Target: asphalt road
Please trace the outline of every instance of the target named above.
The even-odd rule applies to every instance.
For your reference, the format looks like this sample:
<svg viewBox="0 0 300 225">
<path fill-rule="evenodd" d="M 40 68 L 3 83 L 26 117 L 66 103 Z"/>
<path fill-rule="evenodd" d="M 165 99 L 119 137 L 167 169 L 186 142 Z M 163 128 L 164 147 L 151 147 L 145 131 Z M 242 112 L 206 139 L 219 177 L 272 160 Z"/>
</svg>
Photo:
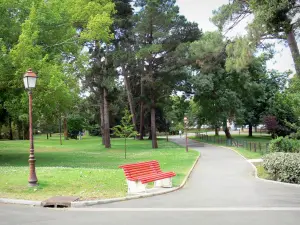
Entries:
<svg viewBox="0 0 300 225">
<path fill-rule="evenodd" d="M 224 148 L 206 145 L 199 148 L 197 142 L 190 141 L 191 148 L 201 151 L 201 157 L 185 187 L 179 191 L 154 197 L 94 206 L 89 208 L 56 210 L 15 205 L 0 205 L 0 225 L 32 224 L 47 225 L 54 224 L 58 225 L 63 224 L 119 224 L 148 225 L 169 223 L 173 225 L 182 224 L 236 225 L 279 225 L 300 224 L 300 187 L 290 186 L 265 182 L 254 178 L 252 166 L 241 157 L 232 151 Z M 177 138 L 173 140 L 180 144 L 184 144 L 184 138 Z"/>
</svg>

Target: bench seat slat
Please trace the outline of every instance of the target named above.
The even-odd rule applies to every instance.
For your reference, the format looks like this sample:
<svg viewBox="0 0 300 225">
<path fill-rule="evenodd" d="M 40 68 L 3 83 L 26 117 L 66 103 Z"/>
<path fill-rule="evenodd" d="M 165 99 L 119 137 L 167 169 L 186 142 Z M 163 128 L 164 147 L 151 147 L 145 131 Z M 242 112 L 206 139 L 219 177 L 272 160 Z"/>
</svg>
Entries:
<svg viewBox="0 0 300 225">
<path fill-rule="evenodd" d="M 177 175 L 173 172 L 162 172 L 159 165 L 158 161 L 154 160 L 151 161 L 138 163 L 122 165 L 118 167 L 124 170 L 125 175 L 128 180 L 135 181 L 139 180 L 140 181 L 144 184 L 145 183 L 147 183 L 167 178 L 170 178 Z"/>
<path fill-rule="evenodd" d="M 176 175 L 175 173 L 171 172 L 165 172 L 167 173 L 153 174 L 155 175 L 143 176 L 137 177 L 137 180 L 139 180 L 143 183 L 153 182 L 154 181 L 163 179 L 172 177 Z"/>
</svg>

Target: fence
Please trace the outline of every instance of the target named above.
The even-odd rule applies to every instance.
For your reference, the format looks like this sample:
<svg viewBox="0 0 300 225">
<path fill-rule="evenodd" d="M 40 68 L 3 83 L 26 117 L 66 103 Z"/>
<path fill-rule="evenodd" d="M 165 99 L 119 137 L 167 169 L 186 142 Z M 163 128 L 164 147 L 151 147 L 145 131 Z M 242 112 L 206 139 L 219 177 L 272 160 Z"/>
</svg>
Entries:
<svg viewBox="0 0 300 225">
<path fill-rule="evenodd" d="M 246 141 L 244 140 L 232 139 L 228 139 L 223 137 L 217 136 L 209 136 L 205 134 L 200 133 L 196 133 L 196 137 L 197 137 L 206 142 L 214 143 L 216 144 L 225 145 L 230 147 L 234 147 L 243 148 L 253 152 L 259 152 L 263 154 L 265 154 L 269 153 L 269 143 L 253 142 Z"/>
</svg>

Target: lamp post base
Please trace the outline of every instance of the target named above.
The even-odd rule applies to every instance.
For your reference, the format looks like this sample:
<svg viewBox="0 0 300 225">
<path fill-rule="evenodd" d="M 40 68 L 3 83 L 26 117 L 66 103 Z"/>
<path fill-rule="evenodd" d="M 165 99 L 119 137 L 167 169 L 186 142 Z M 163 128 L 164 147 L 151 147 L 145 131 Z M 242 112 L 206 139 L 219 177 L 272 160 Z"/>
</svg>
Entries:
<svg viewBox="0 0 300 225">
<path fill-rule="evenodd" d="M 28 185 L 31 187 L 37 186 L 38 184 L 38 180 L 36 175 L 35 166 L 35 160 L 36 162 L 34 155 L 34 151 L 32 148 L 30 151 L 30 156 L 28 161 L 29 163 L 29 172 Z"/>
<path fill-rule="evenodd" d="M 34 187 L 38 186 L 37 180 L 36 182 L 29 182 L 28 185 L 30 187 Z"/>
</svg>

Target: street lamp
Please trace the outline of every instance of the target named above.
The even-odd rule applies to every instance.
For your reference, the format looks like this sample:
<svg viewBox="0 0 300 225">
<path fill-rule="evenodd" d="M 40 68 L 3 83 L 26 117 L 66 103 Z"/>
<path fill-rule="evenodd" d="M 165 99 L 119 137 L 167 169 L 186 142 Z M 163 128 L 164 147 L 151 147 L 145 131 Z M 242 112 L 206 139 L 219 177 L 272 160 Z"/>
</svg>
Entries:
<svg viewBox="0 0 300 225">
<path fill-rule="evenodd" d="M 188 143 L 187 132 L 188 118 L 187 116 L 184 116 L 184 123 L 185 127 L 186 141 L 186 152 L 188 152 Z"/>
<path fill-rule="evenodd" d="M 35 170 L 35 162 L 36 160 L 34 154 L 33 132 L 32 127 L 32 89 L 35 88 L 37 76 L 36 75 L 30 68 L 24 75 L 23 79 L 25 88 L 28 92 L 29 98 L 29 128 L 30 148 L 30 153 L 28 163 L 29 161 L 29 169 L 30 169 L 28 181 L 29 182 L 29 186 L 37 186 L 37 178 Z"/>
</svg>

